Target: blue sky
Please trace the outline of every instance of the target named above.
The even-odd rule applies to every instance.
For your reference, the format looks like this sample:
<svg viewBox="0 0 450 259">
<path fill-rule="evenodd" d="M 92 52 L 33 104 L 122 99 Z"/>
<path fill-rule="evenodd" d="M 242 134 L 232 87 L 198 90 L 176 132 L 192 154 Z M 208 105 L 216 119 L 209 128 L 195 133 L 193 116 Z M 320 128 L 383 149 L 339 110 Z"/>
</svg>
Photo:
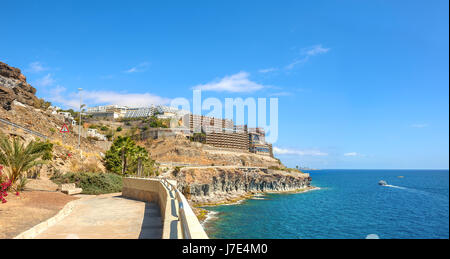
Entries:
<svg viewBox="0 0 450 259">
<path fill-rule="evenodd" d="M 192 98 L 192 88 L 199 87 L 205 89 L 202 96 L 222 99 L 228 97 L 279 97 L 279 139 L 274 145 L 278 155 L 285 164 L 325 168 L 391 168 L 395 169 L 418 168 L 449 168 L 449 27 L 448 1 L 331 1 L 64 1 L 18 1 L 2 2 L 2 39 L 0 43 L 0 60 L 23 70 L 30 83 L 38 89 L 37 95 L 64 106 L 77 105 L 76 88 L 83 87 L 87 104 L 120 103 L 131 101 L 138 105 L 142 103 L 167 103 L 171 98 L 181 97 Z"/>
</svg>

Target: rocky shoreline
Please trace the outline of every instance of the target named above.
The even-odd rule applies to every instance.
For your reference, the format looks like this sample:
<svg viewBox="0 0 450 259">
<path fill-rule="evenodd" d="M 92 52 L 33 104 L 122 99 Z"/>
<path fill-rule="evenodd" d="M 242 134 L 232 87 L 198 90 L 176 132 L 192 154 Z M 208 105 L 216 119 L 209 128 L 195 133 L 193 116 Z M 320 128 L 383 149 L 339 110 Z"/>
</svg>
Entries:
<svg viewBox="0 0 450 259">
<path fill-rule="evenodd" d="M 207 209 L 211 207 L 227 205 L 236 205 L 241 203 L 249 199 L 255 199 L 255 197 L 264 196 L 264 194 L 297 194 L 304 193 L 316 190 L 320 190 L 320 187 L 310 186 L 309 187 L 302 189 L 291 191 L 281 191 L 263 192 L 259 192 L 245 195 L 237 197 L 233 200 L 225 201 L 217 203 L 208 203 L 204 204 L 198 203 L 194 205 L 193 209 L 199 220 L 203 225 L 210 221 L 214 220 L 218 220 L 220 218 L 217 216 L 213 216 L 218 213 Z M 265 200 L 262 197 L 261 200 Z"/>
<path fill-rule="evenodd" d="M 177 181 L 178 187 L 189 200 L 194 204 L 217 204 L 232 203 L 243 198 L 250 197 L 256 193 L 277 192 L 294 192 L 305 189 L 310 188 L 311 178 L 309 174 L 298 172 L 290 172 L 279 170 L 271 170 L 266 168 L 248 167 L 207 167 L 203 168 L 197 167 L 193 168 L 185 167 L 174 173 L 174 177 Z"/>
<path fill-rule="evenodd" d="M 260 167 L 248 167 L 216 166 L 214 167 L 189 167 L 179 168 L 173 171 L 171 178 L 177 181 L 177 188 L 182 191 L 188 200 L 200 221 L 205 221 L 209 216 L 209 211 L 205 207 L 237 204 L 249 199 L 259 199 L 256 197 L 266 193 L 300 193 L 318 189 L 310 185 L 311 181 L 310 175 L 298 171 L 294 172 L 279 170 L 272 170 Z"/>
</svg>

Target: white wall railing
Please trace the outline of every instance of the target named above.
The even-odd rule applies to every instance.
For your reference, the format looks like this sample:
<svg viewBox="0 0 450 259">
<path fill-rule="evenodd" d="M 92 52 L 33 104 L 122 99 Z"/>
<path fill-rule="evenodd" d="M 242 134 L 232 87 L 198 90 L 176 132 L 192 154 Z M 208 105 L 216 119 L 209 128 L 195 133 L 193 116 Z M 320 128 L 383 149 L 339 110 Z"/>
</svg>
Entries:
<svg viewBox="0 0 450 259">
<path fill-rule="evenodd" d="M 163 218 L 163 238 L 204 239 L 208 239 L 207 235 L 184 195 L 176 188 L 176 181 L 153 177 L 145 178 L 129 177 L 124 179 L 124 186 L 123 195 L 126 197 L 136 198 L 142 200 L 158 202 L 161 210 L 161 215 Z M 172 225 L 172 222 L 177 220 L 179 224 Z M 172 206 L 172 202 L 176 202 L 176 206 Z M 176 234 L 174 234 L 174 226 L 176 226 Z M 146 192 L 150 193 L 147 195 L 144 193 Z"/>
</svg>

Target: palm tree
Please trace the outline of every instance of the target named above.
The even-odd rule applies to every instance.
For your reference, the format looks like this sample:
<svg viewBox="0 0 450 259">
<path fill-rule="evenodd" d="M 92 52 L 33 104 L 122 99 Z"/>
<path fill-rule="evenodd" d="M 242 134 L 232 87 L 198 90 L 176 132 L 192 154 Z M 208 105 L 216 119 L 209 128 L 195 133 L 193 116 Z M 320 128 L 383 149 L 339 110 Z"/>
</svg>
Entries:
<svg viewBox="0 0 450 259">
<path fill-rule="evenodd" d="M 52 145 L 48 143 L 44 142 L 31 141 L 29 144 L 25 145 L 18 138 L 14 138 L 11 142 L 6 136 L 0 136 L 0 163 L 5 167 L 5 171 L 12 183 L 13 184 L 20 178 L 23 173 L 34 167 L 45 163 L 46 157 L 51 151 Z"/>
<path fill-rule="evenodd" d="M 118 146 L 117 151 L 121 154 L 122 166 L 122 175 L 125 175 L 126 173 L 127 168 L 128 164 L 128 157 L 132 152 L 135 145 L 135 142 L 129 137 L 119 137 L 118 142 Z"/>
<path fill-rule="evenodd" d="M 143 162 L 145 163 L 148 159 L 148 153 L 145 148 L 138 146 L 137 145 L 135 150 L 134 151 L 133 158 L 136 162 L 137 160 L 137 174 L 138 176 L 142 176 L 142 172 L 144 168 L 143 163 Z"/>
</svg>

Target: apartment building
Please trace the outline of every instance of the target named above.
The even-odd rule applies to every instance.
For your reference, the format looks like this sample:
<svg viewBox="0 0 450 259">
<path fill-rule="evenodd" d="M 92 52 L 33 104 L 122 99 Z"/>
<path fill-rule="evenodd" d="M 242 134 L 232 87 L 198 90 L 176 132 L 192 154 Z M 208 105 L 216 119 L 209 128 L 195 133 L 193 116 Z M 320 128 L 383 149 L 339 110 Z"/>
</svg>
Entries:
<svg viewBox="0 0 450 259">
<path fill-rule="evenodd" d="M 222 148 L 237 149 L 247 151 L 249 151 L 249 147 L 248 136 L 246 133 L 227 133 L 224 132 L 220 133 L 212 133 L 206 134 L 206 144 Z"/>
<path fill-rule="evenodd" d="M 233 121 L 228 119 L 223 119 L 205 116 L 192 114 L 185 114 L 183 117 L 183 125 L 188 128 L 194 133 L 198 133 L 202 132 L 207 134 L 210 133 L 220 133 L 225 131 L 223 129 L 232 128 Z"/>
</svg>

